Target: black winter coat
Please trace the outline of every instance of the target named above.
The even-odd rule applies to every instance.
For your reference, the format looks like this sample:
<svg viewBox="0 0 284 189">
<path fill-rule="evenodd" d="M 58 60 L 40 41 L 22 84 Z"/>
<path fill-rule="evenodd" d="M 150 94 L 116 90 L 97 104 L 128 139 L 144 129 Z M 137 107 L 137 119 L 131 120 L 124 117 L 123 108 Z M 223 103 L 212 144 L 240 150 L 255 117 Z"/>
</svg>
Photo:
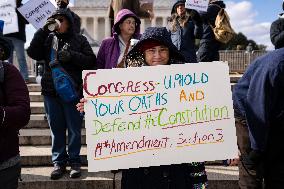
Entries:
<svg viewBox="0 0 284 189">
<path fill-rule="evenodd" d="M 94 69 L 96 61 L 96 58 L 90 45 L 85 37 L 81 35 L 74 32 L 73 27 L 73 22 L 72 22 L 70 27 L 71 29 L 67 33 L 61 34 L 55 33 L 59 40 L 58 51 L 60 51 L 67 42 L 70 45 L 68 49 L 71 55 L 71 60 L 65 63 L 60 62 L 61 65 L 72 78 L 78 86 L 77 91 L 81 90 L 82 82 L 82 70 Z M 44 72 L 42 78 L 41 82 L 42 88 L 42 94 L 49 96 L 57 96 L 54 86 L 53 82 L 51 69 L 49 65 L 50 59 L 50 54 L 52 39 L 51 35 L 53 35 L 42 29 L 39 29 L 35 34 L 27 50 L 28 55 L 32 58 L 36 60 L 45 60 Z M 73 18 L 70 12 L 63 9 L 59 9 L 53 14 L 62 15 L 68 17 L 68 19 L 73 21 Z"/>
<path fill-rule="evenodd" d="M 284 47 L 284 18 L 278 18 L 278 19 L 274 21 L 271 25 L 270 32 L 270 38 L 272 43 L 275 47 L 275 49 L 278 49 Z M 281 14 L 280 16 L 282 16 Z"/>
<path fill-rule="evenodd" d="M 205 62 L 218 61 L 219 59 L 219 50 L 221 46 L 221 43 L 216 40 L 211 26 L 215 27 L 215 21 L 219 11 L 221 6 L 221 8 L 225 8 L 225 4 L 221 1 L 215 1 L 211 3 L 210 3 L 208 7 L 207 12 L 200 12 L 200 15 L 203 21 L 203 33 L 202 37 L 200 41 L 200 44 L 197 56 L 199 62 Z"/>
<path fill-rule="evenodd" d="M 18 133 L 20 129 L 27 125 L 30 119 L 31 110 L 30 109 L 30 104 L 29 93 L 26 85 L 21 75 L 17 69 L 11 64 L 7 63 L 3 63 L 4 69 L 4 81 L 0 83 L 0 164 L 5 161 L 19 154 L 19 142 Z"/>
</svg>

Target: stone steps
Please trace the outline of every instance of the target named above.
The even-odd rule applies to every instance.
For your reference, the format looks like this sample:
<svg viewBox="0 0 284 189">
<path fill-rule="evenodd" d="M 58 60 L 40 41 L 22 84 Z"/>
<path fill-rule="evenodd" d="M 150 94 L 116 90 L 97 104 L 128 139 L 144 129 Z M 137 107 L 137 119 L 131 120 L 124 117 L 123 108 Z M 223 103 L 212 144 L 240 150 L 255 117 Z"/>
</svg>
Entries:
<svg viewBox="0 0 284 189">
<path fill-rule="evenodd" d="M 31 102 L 30 104 L 31 110 L 31 114 L 44 114 L 45 112 L 44 107 L 44 103 L 42 102 Z"/>
<path fill-rule="evenodd" d="M 51 156 L 51 145 L 43 146 L 35 145 L 31 145 L 33 146 L 20 146 L 20 148 L 21 162 L 23 166 L 42 166 L 40 165 L 46 166 L 50 166 L 52 165 Z M 84 144 L 81 148 L 81 152 L 80 152 L 82 164 L 85 165 L 87 165 L 87 146 L 85 145 Z"/>
<path fill-rule="evenodd" d="M 107 172 L 87 173 L 87 167 L 82 167 L 82 176 L 78 179 L 70 179 L 68 176 L 68 171 L 64 176 L 64 177 L 56 181 L 50 180 L 49 174 L 52 170 L 52 166 L 47 166 L 37 167 L 22 167 L 22 180 L 19 184 L 19 189 L 47 189 L 51 188 L 70 189 L 113 189 L 113 181 L 114 175 L 108 171 Z M 209 189 L 237 189 L 238 187 L 237 183 L 238 177 L 238 171 L 237 167 L 210 166 L 206 166 L 207 173 L 209 182 Z M 115 176 L 115 188 L 120 189 L 121 173 L 117 173 Z"/>
<path fill-rule="evenodd" d="M 21 130 L 20 131 L 19 140 L 19 144 L 25 146 L 30 145 L 34 146 L 41 145 L 51 145 L 52 141 L 51 140 L 51 134 L 49 129 L 23 129 Z M 86 133 L 85 129 L 82 129 L 82 135 L 81 137 L 82 145 L 86 144 Z"/>
</svg>

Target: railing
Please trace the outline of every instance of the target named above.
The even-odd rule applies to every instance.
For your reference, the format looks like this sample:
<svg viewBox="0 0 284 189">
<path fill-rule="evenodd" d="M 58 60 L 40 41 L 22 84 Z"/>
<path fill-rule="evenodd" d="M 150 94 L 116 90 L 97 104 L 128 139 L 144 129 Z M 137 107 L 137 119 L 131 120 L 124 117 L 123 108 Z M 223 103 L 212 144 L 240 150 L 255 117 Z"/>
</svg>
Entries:
<svg viewBox="0 0 284 189">
<path fill-rule="evenodd" d="M 268 52 L 264 51 L 255 51 L 249 52 L 241 50 L 237 51 L 238 50 L 229 50 L 231 51 L 226 50 L 224 51 L 219 51 L 221 61 L 227 61 L 229 65 L 230 73 L 236 72 L 240 73 L 244 73 L 244 72 L 249 64 L 253 62 L 252 61 L 258 57 L 263 55 Z"/>
<path fill-rule="evenodd" d="M 239 73 L 244 73 L 244 72 L 249 64 L 256 58 L 265 54 L 267 52 L 265 51 L 256 51 L 248 52 L 241 50 L 238 51 L 234 50 L 226 50 L 222 51 L 219 51 L 220 55 L 220 60 L 223 61 L 227 61 L 229 65 L 230 73 L 238 72 Z M 27 62 L 30 76 L 31 75 L 36 75 L 36 61 L 27 56 Z M 14 61 L 16 64 L 14 65 L 18 66 L 16 62 L 17 62 L 15 55 L 14 57 Z"/>
</svg>

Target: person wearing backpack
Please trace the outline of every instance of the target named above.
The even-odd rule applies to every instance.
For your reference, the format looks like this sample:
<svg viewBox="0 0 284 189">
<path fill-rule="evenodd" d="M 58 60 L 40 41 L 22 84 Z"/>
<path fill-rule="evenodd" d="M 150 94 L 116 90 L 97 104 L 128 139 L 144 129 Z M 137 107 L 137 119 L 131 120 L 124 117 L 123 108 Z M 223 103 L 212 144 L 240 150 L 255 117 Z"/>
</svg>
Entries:
<svg viewBox="0 0 284 189">
<path fill-rule="evenodd" d="M 31 110 L 30 109 L 30 102 L 28 89 L 23 78 L 17 68 L 8 62 L 3 61 L 8 59 L 12 52 L 11 43 L 6 37 L 3 37 L 3 24 L 4 22 L 0 20 L 0 188 L 7 189 L 14 189 L 18 188 L 18 180 L 20 177 L 21 170 L 21 166 L 19 150 L 19 139 L 18 134 L 20 129 L 27 125 L 30 119 Z"/>
<path fill-rule="evenodd" d="M 66 9 L 57 9 L 47 21 L 44 27 L 38 30 L 35 34 L 27 50 L 28 55 L 35 60 L 45 60 L 44 72 L 41 80 L 42 94 L 44 97 L 44 103 L 48 121 L 51 130 L 52 142 L 52 161 L 54 165 L 54 169 L 49 177 L 52 179 L 58 179 L 62 177 L 66 171 L 66 166 L 68 162 L 71 167 L 69 177 L 76 178 L 81 175 L 80 167 L 81 167 L 80 153 L 81 145 L 81 136 L 82 118 L 76 109 L 76 104 L 82 96 L 82 70 L 95 68 L 96 58 L 90 45 L 85 37 L 79 34 L 74 31 L 72 14 Z M 78 94 L 77 98 L 72 101 L 67 101 L 63 98 L 59 89 L 60 86 L 75 89 Z M 68 132 L 68 146 L 66 151 L 66 129 Z M 55 67 L 60 74 L 54 74 Z M 59 79 L 58 76 L 64 76 Z M 51 32 L 50 30 L 56 29 Z"/>
<path fill-rule="evenodd" d="M 213 29 L 215 26 L 215 21 L 218 14 L 221 9 L 226 7 L 223 1 L 215 0 L 210 0 L 207 12 L 200 12 L 200 15 L 203 21 L 203 33 L 202 37 L 200 41 L 200 45 L 198 50 L 197 57 L 199 62 L 205 62 L 218 61 L 219 59 L 219 50 L 222 44 L 221 42 L 217 41 L 214 34 Z"/>
</svg>

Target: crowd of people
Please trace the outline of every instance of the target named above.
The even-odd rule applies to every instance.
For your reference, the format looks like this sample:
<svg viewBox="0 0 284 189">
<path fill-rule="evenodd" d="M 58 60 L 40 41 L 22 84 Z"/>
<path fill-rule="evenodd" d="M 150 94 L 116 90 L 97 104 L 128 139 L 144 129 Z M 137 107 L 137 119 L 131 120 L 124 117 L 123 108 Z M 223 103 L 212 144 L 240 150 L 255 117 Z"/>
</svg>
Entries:
<svg viewBox="0 0 284 189">
<path fill-rule="evenodd" d="M 82 91 L 82 70 L 104 69 L 179 64 L 218 61 L 220 48 L 222 43 L 216 40 L 213 29 L 218 12 L 226 7 L 222 0 L 209 0 L 208 10 L 204 12 L 185 8 L 185 0 L 178 0 L 173 4 L 171 14 L 165 27 L 148 27 L 142 35 L 140 31 L 141 17 L 153 19 L 154 13 L 149 11 L 140 10 L 139 1 L 117 0 L 112 0 L 109 9 L 109 16 L 112 21 L 112 35 L 102 41 L 100 48 L 96 57 L 86 38 L 80 32 L 80 18 L 68 8 L 69 0 L 56 0 L 58 8 L 47 20 L 45 25 L 36 32 L 27 50 L 28 55 L 33 59 L 39 61 L 44 61 L 44 71 L 41 81 L 41 91 L 44 98 L 44 104 L 47 120 L 51 131 L 52 143 L 52 161 L 54 168 L 50 175 L 50 179 L 60 179 L 67 171 L 66 167 L 70 165 L 69 178 L 77 178 L 81 176 L 81 161 L 80 157 L 81 141 L 81 130 L 85 101 Z M 271 26 L 270 38 L 276 49 L 257 59 L 250 65 L 238 83 L 234 86 L 233 97 L 239 155 L 233 162 L 238 162 L 239 170 L 239 188 L 245 189 L 250 188 L 254 189 L 267 188 L 280 189 L 284 184 L 284 167 L 280 164 L 272 164 L 280 160 L 282 131 L 284 131 L 284 103 L 282 99 L 284 82 L 284 49 L 284 17 L 281 13 L 278 19 Z M 3 35 L 3 21 L 0 20 L 0 142 L 0 185 L 8 189 L 17 188 L 21 167 L 20 163 L 18 131 L 28 123 L 30 115 L 29 96 L 26 84 L 29 82 L 24 50 L 26 20 L 18 13 L 19 32 Z M 209 188 L 204 162 L 194 162 L 175 165 L 168 165 L 122 170 L 122 188 L 155 189 L 184 189 L 188 188 L 199 189 Z M 77 99 L 70 102 L 61 98 L 57 89 L 54 70 L 58 65 L 72 81 L 72 86 L 78 93 Z M 20 72 L 11 64 L 14 50 L 17 54 Z M 55 30 L 51 30 L 49 26 L 59 22 L 61 25 L 56 25 Z M 21 6 L 21 0 L 17 0 L 17 7 Z M 195 40 L 200 39 L 198 47 Z M 68 140 L 66 140 L 66 129 L 68 133 Z"/>
</svg>

